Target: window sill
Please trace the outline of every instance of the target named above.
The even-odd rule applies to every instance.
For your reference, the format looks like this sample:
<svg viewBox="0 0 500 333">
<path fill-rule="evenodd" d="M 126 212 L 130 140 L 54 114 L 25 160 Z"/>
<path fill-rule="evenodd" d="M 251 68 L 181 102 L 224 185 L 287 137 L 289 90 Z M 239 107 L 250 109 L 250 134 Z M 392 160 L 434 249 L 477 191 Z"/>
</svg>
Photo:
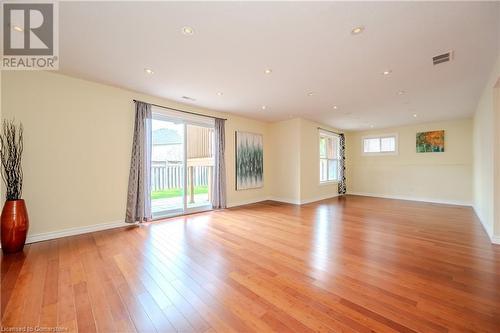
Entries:
<svg viewBox="0 0 500 333">
<path fill-rule="evenodd" d="M 327 185 L 336 185 L 340 182 L 337 180 L 334 180 L 330 181 L 323 181 L 319 183 L 320 186 Z"/>
<path fill-rule="evenodd" d="M 393 156 L 398 155 L 398 152 L 371 152 L 373 153 L 366 152 L 362 152 L 362 156 Z"/>
</svg>

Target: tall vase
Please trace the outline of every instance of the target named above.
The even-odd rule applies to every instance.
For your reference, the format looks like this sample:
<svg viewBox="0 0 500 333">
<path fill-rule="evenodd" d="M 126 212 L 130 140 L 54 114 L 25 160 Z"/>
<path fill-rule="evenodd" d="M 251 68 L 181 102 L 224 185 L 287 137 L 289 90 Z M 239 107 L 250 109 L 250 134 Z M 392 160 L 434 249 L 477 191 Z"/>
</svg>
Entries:
<svg viewBox="0 0 500 333">
<path fill-rule="evenodd" d="M 2 251 L 7 254 L 22 251 L 25 244 L 27 234 L 29 226 L 28 214 L 25 203 L 23 199 L 17 200 L 7 200 L 4 205 L 0 219 L 1 225 L 1 239 Z"/>
</svg>

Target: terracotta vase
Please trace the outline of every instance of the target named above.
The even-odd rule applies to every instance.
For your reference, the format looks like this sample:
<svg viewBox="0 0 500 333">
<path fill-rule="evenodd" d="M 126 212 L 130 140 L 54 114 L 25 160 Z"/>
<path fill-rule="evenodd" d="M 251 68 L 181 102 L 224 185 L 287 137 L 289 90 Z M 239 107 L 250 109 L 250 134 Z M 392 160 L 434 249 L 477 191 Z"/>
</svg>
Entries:
<svg viewBox="0 0 500 333">
<path fill-rule="evenodd" d="M 1 239 L 2 251 L 7 254 L 22 251 L 25 244 L 27 234 L 29 226 L 28 214 L 25 203 L 23 199 L 17 200 L 7 200 L 4 205 L 1 216 Z"/>
</svg>

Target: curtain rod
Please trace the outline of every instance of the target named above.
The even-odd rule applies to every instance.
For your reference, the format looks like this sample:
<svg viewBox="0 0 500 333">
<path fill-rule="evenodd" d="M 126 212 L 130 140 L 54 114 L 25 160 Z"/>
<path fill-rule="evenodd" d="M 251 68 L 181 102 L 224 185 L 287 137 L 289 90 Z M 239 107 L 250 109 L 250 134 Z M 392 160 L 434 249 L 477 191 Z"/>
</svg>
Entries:
<svg viewBox="0 0 500 333">
<path fill-rule="evenodd" d="M 344 133 L 340 133 L 336 132 L 326 129 L 319 127 L 317 127 L 317 129 L 325 131 L 339 135 L 343 134 Z"/>
<path fill-rule="evenodd" d="M 152 105 L 157 107 L 171 110 L 185 113 L 210 118 L 223 120 L 227 120 L 228 119 L 216 117 L 198 113 L 182 110 L 164 106 L 155 104 L 133 99 L 134 102 L 140 102 Z"/>
</svg>

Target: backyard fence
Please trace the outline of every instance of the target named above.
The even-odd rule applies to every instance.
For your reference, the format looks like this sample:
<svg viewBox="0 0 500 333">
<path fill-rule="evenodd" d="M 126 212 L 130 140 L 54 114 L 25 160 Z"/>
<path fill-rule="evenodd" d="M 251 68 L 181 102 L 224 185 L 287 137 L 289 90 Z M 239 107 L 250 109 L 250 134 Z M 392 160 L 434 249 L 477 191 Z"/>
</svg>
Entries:
<svg viewBox="0 0 500 333">
<path fill-rule="evenodd" d="M 183 187 L 183 166 L 180 164 L 169 164 L 165 162 L 152 161 L 151 184 L 152 190 L 157 191 L 181 188 Z M 193 178 L 194 186 L 208 186 L 209 182 L 209 170 L 212 166 L 191 166 L 193 173 Z"/>
</svg>

